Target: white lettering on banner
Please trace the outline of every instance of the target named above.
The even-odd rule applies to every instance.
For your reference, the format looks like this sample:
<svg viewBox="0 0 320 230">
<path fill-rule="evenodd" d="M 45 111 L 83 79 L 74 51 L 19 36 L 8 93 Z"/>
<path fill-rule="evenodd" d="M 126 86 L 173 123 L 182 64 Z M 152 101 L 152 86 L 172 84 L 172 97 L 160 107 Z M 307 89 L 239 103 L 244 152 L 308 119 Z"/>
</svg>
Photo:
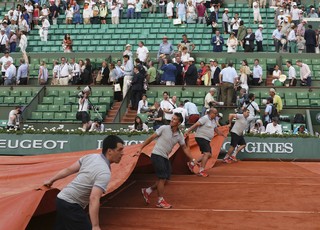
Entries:
<svg viewBox="0 0 320 230">
<path fill-rule="evenodd" d="M 1 139 L 0 142 L 0 149 L 8 148 L 9 149 L 15 149 L 19 148 L 26 149 L 32 149 L 30 148 L 37 149 L 42 149 L 40 148 L 49 149 L 55 149 L 57 148 L 62 150 L 63 149 L 64 149 L 65 144 L 69 142 L 70 141 L 61 141 L 49 140 L 45 141 L 41 140 L 21 140 L 23 141 L 15 140 L 11 140 Z"/>
<path fill-rule="evenodd" d="M 124 140 L 123 139 L 124 143 L 125 146 L 130 145 L 139 144 L 145 142 L 142 140 Z M 101 149 L 102 147 L 103 140 L 97 140 L 97 149 Z"/>
<path fill-rule="evenodd" d="M 242 152 L 253 153 L 260 153 L 279 154 L 289 154 L 293 153 L 293 143 L 272 143 L 252 142 L 248 142 L 244 150 L 242 150 Z M 225 142 L 222 147 L 223 149 L 227 149 L 229 147 L 230 143 L 231 142 Z"/>
</svg>

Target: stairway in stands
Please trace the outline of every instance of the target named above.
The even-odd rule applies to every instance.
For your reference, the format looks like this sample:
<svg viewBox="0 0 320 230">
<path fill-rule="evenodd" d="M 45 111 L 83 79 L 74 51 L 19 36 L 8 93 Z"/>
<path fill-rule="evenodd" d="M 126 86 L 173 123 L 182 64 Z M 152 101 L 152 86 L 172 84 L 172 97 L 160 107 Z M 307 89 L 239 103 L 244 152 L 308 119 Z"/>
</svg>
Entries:
<svg viewBox="0 0 320 230">
<path fill-rule="evenodd" d="M 137 111 L 135 110 L 131 110 L 133 109 L 128 108 L 126 113 L 122 118 L 121 123 L 130 123 L 130 124 L 134 123 L 134 120 L 137 115 Z"/>
<path fill-rule="evenodd" d="M 108 112 L 107 116 L 104 121 L 106 123 L 113 123 L 113 121 L 120 107 L 121 103 L 122 102 L 114 102 L 111 109 Z"/>
</svg>

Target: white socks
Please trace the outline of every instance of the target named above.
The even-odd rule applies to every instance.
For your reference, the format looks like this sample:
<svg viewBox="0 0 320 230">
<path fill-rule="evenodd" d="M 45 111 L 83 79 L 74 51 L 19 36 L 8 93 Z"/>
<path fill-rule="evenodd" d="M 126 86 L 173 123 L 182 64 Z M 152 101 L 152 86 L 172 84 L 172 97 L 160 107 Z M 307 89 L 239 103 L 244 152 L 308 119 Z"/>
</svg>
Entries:
<svg viewBox="0 0 320 230">
<path fill-rule="evenodd" d="M 146 191 L 148 194 L 149 196 L 151 194 L 153 190 L 151 189 L 153 188 L 149 187 L 146 189 Z"/>
</svg>

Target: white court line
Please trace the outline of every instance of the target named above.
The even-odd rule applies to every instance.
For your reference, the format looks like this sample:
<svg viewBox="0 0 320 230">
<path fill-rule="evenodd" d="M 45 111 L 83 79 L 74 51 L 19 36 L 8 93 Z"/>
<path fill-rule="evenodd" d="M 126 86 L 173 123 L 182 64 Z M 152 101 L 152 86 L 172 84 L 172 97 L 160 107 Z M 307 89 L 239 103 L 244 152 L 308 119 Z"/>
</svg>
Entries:
<svg viewBox="0 0 320 230">
<path fill-rule="evenodd" d="M 273 179 L 276 178 L 272 176 L 253 176 L 251 175 L 243 176 L 229 175 L 231 176 L 225 175 L 226 176 L 220 175 L 210 175 L 211 178 L 269 178 Z M 310 179 L 308 178 L 312 179 L 315 178 L 320 179 L 320 177 L 319 176 L 311 177 L 307 176 L 303 177 L 299 176 L 295 177 L 283 177 L 276 175 L 274 175 L 278 177 L 276 177 L 278 179 Z M 193 174 L 189 174 L 187 175 L 172 175 L 172 177 L 179 177 L 186 176 L 190 176 Z"/>
<path fill-rule="evenodd" d="M 184 209 L 178 208 L 165 209 L 157 208 L 149 208 L 131 207 L 100 207 L 103 209 L 107 209 L 126 210 L 133 210 L 160 211 L 185 211 L 204 212 L 233 212 L 258 213 L 275 213 L 294 214 L 320 214 L 320 212 L 318 211 L 305 211 L 291 210 L 293 211 L 287 210 L 289 211 L 283 210 L 242 210 L 222 209 L 200 209 L 188 208 Z"/>
</svg>

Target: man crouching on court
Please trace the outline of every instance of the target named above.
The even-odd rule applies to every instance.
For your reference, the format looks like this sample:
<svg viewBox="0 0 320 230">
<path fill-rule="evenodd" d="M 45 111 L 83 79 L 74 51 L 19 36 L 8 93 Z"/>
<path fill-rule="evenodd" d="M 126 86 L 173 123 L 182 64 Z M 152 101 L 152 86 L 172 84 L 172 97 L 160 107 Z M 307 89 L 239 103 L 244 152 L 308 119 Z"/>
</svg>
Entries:
<svg viewBox="0 0 320 230">
<path fill-rule="evenodd" d="M 150 204 L 149 198 L 150 194 L 155 190 L 157 190 L 158 196 L 158 202 L 156 206 L 160 208 L 171 208 L 172 206 L 164 200 L 164 188 L 166 181 L 170 179 L 171 173 L 171 166 L 168 155 L 169 155 L 173 148 L 177 143 L 181 146 L 185 154 L 192 160 L 193 165 L 195 160 L 191 156 L 189 149 L 186 145 L 183 134 L 179 131 L 179 125 L 183 122 L 183 118 L 181 113 L 174 113 L 169 125 L 164 125 L 157 129 L 154 134 L 149 137 L 142 145 L 138 151 L 136 155 L 140 155 L 143 148 L 149 144 L 155 139 L 157 138 L 156 144 L 152 152 L 151 159 L 154 169 L 158 178 L 155 184 L 150 187 L 146 188 L 142 188 L 142 194 L 147 204 Z"/>
<path fill-rule="evenodd" d="M 99 215 L 100 199 L 103 193 L 105 193 L 111 177 L 111 171 L 110 164 L 115 163 L 119 163 L 123 155 L 124 143 L 122 139 L 114 135 L 108 135 L 103 141 L 102 154 L 90 154 L 83 157 L 69 167 L 62 170 L 49 180 L 44 183 L 44 185 L 50 187 L 56 181 L 64 178 L 74 173 L 78 173 L 74 180 L 70 183 L 57 195 L 56 204 L 57 214 L 55 230 L 100 230 L 99 221 Z M 90 221 L 87 214 L 84 210 L 89 203 L 89 211 Z"/>
</svg>

